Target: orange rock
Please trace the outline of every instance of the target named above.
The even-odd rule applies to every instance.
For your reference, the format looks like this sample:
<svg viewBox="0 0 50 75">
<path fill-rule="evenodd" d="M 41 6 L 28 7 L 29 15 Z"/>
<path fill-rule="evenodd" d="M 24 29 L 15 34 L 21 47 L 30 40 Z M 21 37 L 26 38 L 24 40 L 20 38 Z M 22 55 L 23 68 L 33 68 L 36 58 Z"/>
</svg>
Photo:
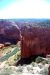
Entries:
<svg viewBox="0 0 50 75">
<path fill-rule="evenodd" d="M 4 44 L 0 44 L 0 49 L 4 47 Z"/>
</svg>

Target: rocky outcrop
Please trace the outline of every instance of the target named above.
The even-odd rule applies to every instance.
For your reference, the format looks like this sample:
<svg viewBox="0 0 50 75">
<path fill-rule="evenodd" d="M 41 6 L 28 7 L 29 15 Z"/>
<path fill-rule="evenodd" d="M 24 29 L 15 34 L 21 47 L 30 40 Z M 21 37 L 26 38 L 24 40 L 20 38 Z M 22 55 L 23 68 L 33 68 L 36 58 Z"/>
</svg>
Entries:
<svg viewBox="0 0 50 75">
<path fill-rule="evenodd" d="M 16 44 L 20 39 L 20 32 L 19 27 L 14 23 L 16 22 L 2 20 L 0 22 L 0 43 L 11 42 L 12 44 Z"/>
<path fill-rule="evenodd" d="M 1 50 L 4 46 L 4 44 L 0 44 L 0 48 Z"/>
</svg>

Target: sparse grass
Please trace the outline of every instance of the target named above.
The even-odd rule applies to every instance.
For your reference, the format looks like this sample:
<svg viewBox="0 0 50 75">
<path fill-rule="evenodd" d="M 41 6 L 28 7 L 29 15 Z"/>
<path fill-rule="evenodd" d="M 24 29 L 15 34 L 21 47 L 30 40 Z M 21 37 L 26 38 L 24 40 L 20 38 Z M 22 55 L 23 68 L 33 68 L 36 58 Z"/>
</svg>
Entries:
<svg viewBox="0 0 50 75">
<path fill-rule="evenodd" d="M 2 62 L 6 61 L 6 64 L 11 65 L 15 63 L 20 57 L 20 53 L 21 54 L 18 46 L 16 45 L 11 45 L 6 47 L 5 47 L 0 50 L 0 54 L 3 56 L 0 58 L 0 62 Z"/>
<path fill-rule="evenodd" d="M 0 54 L 4 55 L 3 56 L 10 52 L 11 52 L 14 47 L 13 48 L 10 46 L 6 46 L 8 47 L 2 47 L 4 48 L 0 49 Z"/>
<path fill-rule="evenodd" d="M 6 66 L 2 69 L 1 68 L 0 75 L 8 75 L 13 74 L 13 70 L 10 68 L 12 67 Z"/>
<path fill-rule="evenodd" d="M 25 66 L 18 66 L 18 67 L 15 67 L 15 66 L 6 66 L 4 68 L 0 69 L 0 75 L 25 75 L 28 74 L 28 75 L 32 75 L 32 74 L 34 75 L 35 74 L 35 75 L 38 74 L 38 75 L 48 75 L 48 70 L 45 68 L 45 65 L 44 68 L 42 67 L 42 69 L 40 70 L 40 68 L 39 67 L 34 67 L 30 64 L 30 65 L 25 65 Z M 25 73 L 27 73 L 25 74 Z M 37 65 L 38 65 L 38 64 Z M 38 69 L 37 68 L 38 68 Z M 29 74 L 30 73 L 30 74 Z"/>
<path fill-rule="evenodd" d="M 34 66 L 35 64 L 35 62 L 32 62 L 31 65 Z"/>
<path fill-rule="evenodd" d="M 43 63 L 43 65 L 46 64 L 46 61 L 44 61 L 44 59 L 42 57 L 39 57 L 36 60 L 37 63 L 36 63 L 36 66 L 35 66 L 35 62 L 33 62 L 31 64 L 28 65 L 25 65 L 25 66 L 23 65 L 23 66 L 18 66 L 18 67 L 15 67 L 15 66 L 13 68 L 11 66 L 13 66 L 13 64 L 21 58 L 21 51 L 19 50 L 16 52 L 16 50 L 15 50 L 15 55 L 13 51 L 14 51 L 13 48 L 17 48 L 17 49 L 20 49 L 20 47 L 18 45 L 11 45 L 12 46 L 4 47 L 2 50 L 0 50 L 0 53 L 4 55 L 8 54 L 9 55 L 10 54 L 10 57 L 8 59 L 6 59 L 5 63 L 6 65 L 9 65 L 5 67 L 4 67 L 2 69 L 0 69 L 0 75 L 22 75 L 23 72 L 26 72 L 27 74 L 30 73 L 30 75 L 32 74 L 34 74 L 34 70 L 33 70 L 33 67 L 37 67 L 38 63 L 40 63 L 40 62 Z M 39 75 L 41 74 L 41 75 L 48 75 L 48 72 L 46 68 L 43 69 L 43 70 L 40 71 L 40 72 L 37 71 L 39 73 Z M 48 63 L 50 63 L 50 59 L 48 59 Z M 40 68 L 40 67 L 38 66 Z M 36 69 L 35 70 L 36 71 Z M 27 72 L 29 72 L 27 73 Z M 13 52 L 13 53 L 12 53 Z M 11 53 L 12 53 L 12 54 Z M 30 66 L 29 65 L 30 65 Z M 38 69 L 37 69 L 38 70 Z M 23 75 L 24 75 L 24 74 Z"/>
<path fill-rule="evenodd" d="M 12 65 L 17 61 L 19 60 L 21 56 L 19 55 L 21 54 L 19 50 L 15 55 L 11 56 L 7 61 L 6 59 L 6 64 L 11 65 Z"/>
<path fill-rule="evenodd" d="M 48 64 L 50 64 L 50 58 L 48 58 Z"/>
</svg>

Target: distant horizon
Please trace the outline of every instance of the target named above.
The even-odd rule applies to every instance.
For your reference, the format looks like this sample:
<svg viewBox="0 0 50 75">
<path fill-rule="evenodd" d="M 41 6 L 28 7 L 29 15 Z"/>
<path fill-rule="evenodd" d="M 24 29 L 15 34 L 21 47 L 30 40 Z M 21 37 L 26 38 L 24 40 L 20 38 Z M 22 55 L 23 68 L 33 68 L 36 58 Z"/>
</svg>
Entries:
<svg viewBox="0 0 50 75">
<path fill-rule="evenodd" d="M 12 18 L 10 19 L 0 19 L 0 21 L 7 21 L 12 22 L 10 21 L 17 22 L 41 22 L 50 21 L 50 19 L 46 18 Z"/>
<path fill-rule="evenodd" d="M 0 17 L 0 20 L 18 20 L 16 21 L 23 20 L 50 20 L 50 18 L 13 18 L 1 19 Z"/>
<path fill-rule="evenodd" d="M 1 19 L 5 20 L 4 19 L 6 20 L 7 19 L 49 19 L 50 21 L 50 18 L 0 18 Z"/>
</svg>

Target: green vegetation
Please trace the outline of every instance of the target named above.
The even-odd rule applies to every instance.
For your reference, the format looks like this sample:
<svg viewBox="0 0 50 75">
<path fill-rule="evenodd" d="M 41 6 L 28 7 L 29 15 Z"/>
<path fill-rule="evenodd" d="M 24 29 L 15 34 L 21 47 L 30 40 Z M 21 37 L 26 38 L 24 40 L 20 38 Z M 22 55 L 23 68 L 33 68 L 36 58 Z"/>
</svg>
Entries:
<svg viewBox="0 0 50 75">
<path fill-rule="evenodd" d="M 42 57 L 38 56 L 35 61 L 38 63 L 43 61 L 44 59 Z"/>
<path fill-rule="evenodd" d="M 6 62 L 5 63 L 5 64 L 10 65 L 12 65 L 20 59 L 21 55 L 20 46 L 19 48 L 18 44 L 14 45 L 12 45 L 5 47 L 4 46 L 1 50 L 0 48 L 0 63 Z"/>
<path fill-rule="evenodd" d="M 2 62 L 6 60 L 10 57 L 14 55 L 15 53 L 16 55 L 16 52 L 20 49 L 16 48 L 13 50 L 13 51 L 0 58 L 0 62 Z"/>
</svg>

